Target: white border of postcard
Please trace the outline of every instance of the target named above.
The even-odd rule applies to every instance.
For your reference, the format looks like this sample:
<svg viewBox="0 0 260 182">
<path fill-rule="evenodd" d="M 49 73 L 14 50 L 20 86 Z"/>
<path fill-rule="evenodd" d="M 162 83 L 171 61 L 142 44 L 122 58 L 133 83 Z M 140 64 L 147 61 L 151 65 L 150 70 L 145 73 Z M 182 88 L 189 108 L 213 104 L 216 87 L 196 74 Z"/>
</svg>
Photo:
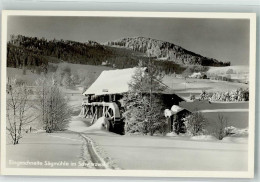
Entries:
<svg viewBox="0 0 260 182">
<path fill-rule="evenodd" d="M 254 146 L 255 124 L 255 93 L 256 49 L 256 13 L 207 13 L 161 12 L 139 12 L 99 11 L 56 11 L 28 11 L 2 10 L 2 48 L 1 77 L 1 152 L 1 175 L 35 175 L 64 176 L 120 176 L 143 177 L 210 177 L 243 178 L 254 178 Z M 174 18 L 205 18 L 212 19 L 216 18 L 227 19 L 250 19 L 250 51 L 249 78 L 250 82 L 249 87 L 250 94 L 249 115 L 248 162 L 248 171 L 236 171 L 238 172 L 230 171 L 187 171 L 165 170 L 111 170 L 71 169 L 42 169 L 6 168 L 6 77 L 7 33 L 7 17 L 12 15 L 19 16 L 62 16 L 67 17 L 71 16 L 94 17 L 151 17 Z"/>
</svg>

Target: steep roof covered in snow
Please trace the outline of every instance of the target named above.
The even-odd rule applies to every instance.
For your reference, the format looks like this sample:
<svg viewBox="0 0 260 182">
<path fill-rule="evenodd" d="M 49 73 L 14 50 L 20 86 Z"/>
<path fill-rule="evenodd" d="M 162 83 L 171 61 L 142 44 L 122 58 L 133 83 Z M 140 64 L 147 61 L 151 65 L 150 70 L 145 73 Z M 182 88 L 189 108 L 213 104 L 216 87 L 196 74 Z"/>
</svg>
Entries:
<svg viewBox="0 0 260 182">
<path fill-rule="evenodd" d="M 177 105 L 173 105 L 171 108 L 171 110 L 173 113 L 174 114 L 175 114 L 185 109 Z"/>
<path fill-rule="evenodd" d="M 120 94 L 125 93 L 129 91 L 129 84 L 132 80 L 133 75 L 135 74 L 138 68 L 134 67 L 136 68 L 119 69 L 115 70 L 106 70 L 102 72 L 96 80 L 83 94 L 84 95 L 94 95 L 98 96 L 101 95 Z M 175 99 L 181 101 L 186 101 L 184 99 L 174 93 L 173 90 L 168 87 L 164 84 L 165 83 L 159 82 L 163 85 L 167 87 L 166 88 L 161 94 L 172 95 L 174 95 Z M 144 72 L 147 69 L 143 67 L 142 71 Z"/>
<path fill-rule="evenodd" d="M 109 70 L 103 71 L 93 84 L 82 94 L 85 95 L 92 95 L 90 94 L 98 95 L 113 94 L 124 93 L 129 91 L 129 85 L 128 85 L 132 78 L 137 68 L 127 68 L 129 69 L 125 69 Z"/>
<path fill-rule="evenodd" d="M 177 114 L 182 111 L 189 112 L 191 111 L 188 111 L 188 110 L 177 105 L 174 105 L 170 108 L 172 109 L 165 109 L 164 112 L 165 117 L 171 117 L 173 115 Z"/>
</svg>

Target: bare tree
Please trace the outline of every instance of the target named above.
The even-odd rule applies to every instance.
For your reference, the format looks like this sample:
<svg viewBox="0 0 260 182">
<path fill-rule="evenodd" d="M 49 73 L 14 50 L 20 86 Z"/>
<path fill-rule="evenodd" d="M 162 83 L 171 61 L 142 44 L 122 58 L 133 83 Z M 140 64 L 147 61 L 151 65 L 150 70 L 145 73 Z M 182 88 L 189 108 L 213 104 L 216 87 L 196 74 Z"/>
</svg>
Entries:
<svg viewBox="0 0 260 182">
<path fill-rule="evenodd" d="M 28 101 L 29 95 L 29 90 L 26 86 L 25 84 L 18 84 L 15 79 L 9 79 L 7 86 L 7 123 L 7 130 L 11 138 L 14 145 L 17 144 L 22 137 L 23 136 L 23 132 L 24 126 L 30 123 L 35 120 L 37 116 L 34 115 L 28 110 L 32 108 Z"/>
<path fill-rule="evenodd" d="M 226 127 L 228 126 L 228 122 L 227 118 L 225 118 L 222 114 L 218 114 L 218 120 L 216 121 L 216 125 L 214 126 L 215 130 L 214 134 L 215 134 L 216 137 L 220 140 L 222 140 L 227 134 Z"/>
<path fill-rule="evenodd" d="M 66 96 L 61 90 L 57 84 L 57 83 L 54 76 L 50 77 L 52 78 L 43 77 L 37 80 L 37 82 L 36 82 L 38 86 L 37 95 L 40 103 L 39 105 L 39 109 L 41 117 L 42 124 L 47 133 L 51 133 L 54 131 L 60 131 L 66 129 L 71 115 L 71 110 L 68 104 L 68 100 Z"/>
</svg>

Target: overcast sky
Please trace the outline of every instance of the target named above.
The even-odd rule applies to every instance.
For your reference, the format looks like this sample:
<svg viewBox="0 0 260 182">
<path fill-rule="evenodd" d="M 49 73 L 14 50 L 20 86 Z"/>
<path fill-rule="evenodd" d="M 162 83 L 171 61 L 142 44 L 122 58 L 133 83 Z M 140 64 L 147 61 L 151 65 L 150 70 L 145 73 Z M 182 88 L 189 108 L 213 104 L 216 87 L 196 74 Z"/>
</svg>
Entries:
<svg viewBox="0 0 260 182">
<path fill-rule="evenodd" d="M 85 42 L 89 40 L 93 40 L 100 43 L 114 40 L 125 37 L 135 37 L 139 36 L 148 37 L 173 43 L 193 52 L 209 57 L 215 58 L 221 61 L 230 61 L 232 65 L 249 65 L 249 20 L 219 19 L 199 19 L 169 18 L 131 18 L 87 17 L 42 17 L 8 16 L 8 37 L 12 34 L 29 36 L 44 37 L 48 39 L 58 39 L 71 40 Z"/>
</svg>

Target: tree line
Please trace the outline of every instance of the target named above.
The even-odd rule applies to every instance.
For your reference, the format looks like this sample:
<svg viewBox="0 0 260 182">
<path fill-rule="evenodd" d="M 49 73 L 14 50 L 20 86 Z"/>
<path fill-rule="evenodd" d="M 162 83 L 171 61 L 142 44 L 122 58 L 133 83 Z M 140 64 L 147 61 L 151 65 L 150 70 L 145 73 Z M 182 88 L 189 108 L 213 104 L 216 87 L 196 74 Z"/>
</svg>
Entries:
<svg viewBox="0 0 260 182">
<path fill-rule="evenodd" d="M 140 59 L 145 60 L 149 59 L 142 54 L 135 51 L 119 48 L 104 46 L 93 41 L 89 41 L 85 43 L 78 42 L 66 40 L 48 40 L 44 38 L 28 37 L 20 35 L 16 36 L 12 35 L 7 45 L 7 66 L 17 68 L 24 68 L 29 69 L 35 71 L 40 68 L 40 71 L 43 72 L 47 70 L 49 62 L 56 62 L 63 61 L 76 64 L 101 65 L 105 63 L 105 66 L 113 67 L 118 69 L 129 68 L 137 66 Z M 176 73 L 181 73 L 185 68 L 171 61 L 155 61 L 157 68 L 167 74 Z"/>
</svg>

